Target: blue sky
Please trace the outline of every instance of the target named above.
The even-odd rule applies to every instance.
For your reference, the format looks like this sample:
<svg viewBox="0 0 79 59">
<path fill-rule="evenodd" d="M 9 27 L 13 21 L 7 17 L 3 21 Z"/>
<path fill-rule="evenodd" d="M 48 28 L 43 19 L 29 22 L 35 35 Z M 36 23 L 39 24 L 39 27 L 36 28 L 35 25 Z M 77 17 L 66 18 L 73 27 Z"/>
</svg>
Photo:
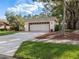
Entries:
<svg viewBox="0 0 79 59">
<path fill-rule="evenodd" d="M 5 18 L 5 12 L 8 11 L 15 12 L 16 14 L 20 13 L 24 15 L 25 13 L 25 15 L 30 14 L 34 14 L 32 15 L 37 14 L 38 14 L 42 12 L 43 12 L 42 9 L 43 7 L 44 9 L 43 3 L 39 2 L 41 3 L 35 2 L 34 2 L 31 0 L 0 0 L 0 18 Z"/>
</svg>

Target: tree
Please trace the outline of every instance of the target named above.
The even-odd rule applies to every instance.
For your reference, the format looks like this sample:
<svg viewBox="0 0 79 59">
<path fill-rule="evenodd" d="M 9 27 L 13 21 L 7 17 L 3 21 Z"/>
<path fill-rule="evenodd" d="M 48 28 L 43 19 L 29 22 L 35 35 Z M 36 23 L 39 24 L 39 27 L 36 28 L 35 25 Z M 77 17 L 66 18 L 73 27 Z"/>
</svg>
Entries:
<svg viewBox="0 0 79 59">
<path fill-rule="evenodd" d="M 79 29 L 79 0 L 68 0 L 70 1 L 66 1 L 66 16 L 67 28 L 72 29 L 72 30 Z"/>
<path fill-rule="evenodd" d="M 63 0 L 36 0 L 39 2 L 45 2 L 47 4 L 44 5 L 45 7 L 44 11 L 47 10 L 46 13 L 48 13 L 48 15 L 58 17 L 56 18 L 61 19 L 58 21 L 61 21 L 63 17 Z"/>
<path fill-rule="evenodd" d="M 52 17 L 53 16 L 58 18 L 59 24 L 60 25 L 59 30 L 61 27 L 61 23 L 63 19 L 64 14 L 63 16 L 64 8 L 64 4 L 63 0 L 37 0 L 38 2 L 42 2 L 47 3 L 43 6 L 45 6 L 44 10 L 47 16 L 51 16 Z"/>
<path fill-rule="evenodd" d="M 21 15 L 16 15 L 12 12 L 6 12 L 5 15 L 9 23 L 12 27 L 12 29 L 17 30 L 15 31 L 24 30 L 24 21 Z"/>
<path fill-rule="evenodd" d="M 52 11 L 51 12 L 52 13 L 52 16 L 55 16 L 60 19 L 59 21 L 61 22 L 63 20 L 63 17 L 65 15 L 65 20 L 67 24 L 67 27 L 68 29 L 76 30 L 76 29 L 79 29 L 79 16 L 78 16 L 79 15 L 79 0 L 37 0 L 38 1 L 48 2 L 50 6 L 51 4 L 52 3 L 55 4 L 55 6 L 54 5 L 52 5 L 53 7 Z M 66 10 L 65 10 L 65 14 L 63 13 L 63 10 L 64 8 L 63 7 L 65 7 Z M 50 3 L 50 1 L 54 1 Z M 64 1 L 66 2 L 64 3 Z M 65 4 L 65 6 L 64 5 Z M 64 15 L 63 14 L 64 14 Z"/>
</svg>

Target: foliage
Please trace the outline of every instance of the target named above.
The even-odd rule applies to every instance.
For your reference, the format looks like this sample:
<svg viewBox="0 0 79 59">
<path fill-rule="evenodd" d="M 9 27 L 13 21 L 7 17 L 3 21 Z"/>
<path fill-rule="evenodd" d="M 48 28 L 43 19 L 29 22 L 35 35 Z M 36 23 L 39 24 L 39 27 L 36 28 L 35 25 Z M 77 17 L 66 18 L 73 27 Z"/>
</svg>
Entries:
<svg viewBox="0 0 79 59">
<path fill-rule="evenodd" d="M 71 1 L 66 1 L 66 7 L 65 5 L 66 9 L 66 16 L 67 28 L 69 29 L 76 30 L 74 29 L 79 29 L 79 15 L 78 17 L 79 13 L 79 0 L 69 0 Z"/>
<path fill-rule="evenodd" d="M 28 18 L 28 19 L 33 17 L 32 16 L 31 14 L 26 15 L 28 16 L 25 15 L 24 17 L 25 19 Z"/>
<path fill-rule="evenodd" d="M 78 15 L 79 15 L 79 0 L 36 0 L 39 1 L 39 2 L 42 1 L 42 2 L 47 2 L 49 6 L 49 5 L 52 6 L 52 8 L 50 12 L 51 12 L 51 16 L 56 16 L 59 19 L 59 23 L 61 23 L 62 20 L 63 20 L 63 16 L 66 15 L 65 18 L 67 24 L 67 29 L 72 29 L 72 30 L 76 30 L 77 29 L 78 30 L 79 29 L 79 16 Z M 63 11 L 67 12 L 65 14 L 63 13 Z M 64 10 L 64 8 L 63 7 L 65 7 L 66 10 Z M 50 8 L 48 7 L 48 9 L 47 10 L 49 10 Z M 65 1 L 65 4 L 64 1 Z M 52 4 L 52 5 L 51 5 Z M 46 7 L 47 8 L 47 7 Z M 63 14 L 64 14 L 64 15 Z"/>
<path fill-rule="evenodd" d="M 5 31 L 7 29 L 0 29 L 0 31 Z"/>
<path fill-rule="evenodd" d="M 11 29 L 13 29 L 17 31 L 22 30 L 24 30 L 24 21 L 21 15 L 16 15 L 12 12 L 6 12 L 5 17 L 6 15 L 7 20 L 8 20 L 10 25 L 12 26 Z"/>
<path fill-rule="evenodd" d="M 49 16 L 54 16 L 58 18 L 61 23 L 63 16 L 63 0 L 34 0 L 39 2 L 43 2 L 47 3 L 43 6 L 45 6 L 44 10 L 44 12 L 45 10 L 48 15 L 48 16 L 51 15 Z M 46 11 L 46 10 L 47 10 L 48 11 Z"/>
<path fill-rule="evenodd" d="M 64 4 L 63 0 L 37 0 L 35 1 L 47 3 L 44 5 L 46 7 L 42 10 L 44 10 L 46 15 L 52 17 L 52 16 L 58 18 L 59 26 L 61 26 L 61 23 L 63 19 L 63 14 L 64 10 L 63 12 L 64 8 Z M 60 27 L 59 28 L 60 30 Z"/>
<path fill-rule="evenodd" d="M 60 25 L 55 25 L 55 31 L 57 31 L 61 30 L 62 26 Z"/>
<path fill-rule="evenodd" d="M 28 41 L 24 42 L 23 42 L 19 49 L 17 51 L 15 55 L 15 57 L 18 57 L 20 59 L 79 59 L 79 45 L 63 44 L 59 44 L 51 43 L 37 42 Z"/>
</svg>

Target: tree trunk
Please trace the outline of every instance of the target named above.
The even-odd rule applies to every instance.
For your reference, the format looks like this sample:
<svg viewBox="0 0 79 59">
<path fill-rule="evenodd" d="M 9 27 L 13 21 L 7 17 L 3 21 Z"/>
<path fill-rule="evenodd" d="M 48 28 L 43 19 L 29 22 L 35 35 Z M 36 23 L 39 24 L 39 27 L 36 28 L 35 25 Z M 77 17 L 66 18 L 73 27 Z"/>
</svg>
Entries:
<svg viewBox="0 0 79 59">
<path fill-rule="evenodd" d="M 79 0 L 69 0 L 71 1 L 67 1 L 66 4 L 66 18 L 67 28 L 70 29 L 74 30 L 79 29 L 78 27 L 79 23 L 78 24 L 79 19 L 78 15 L 79 17 Z"/>
</svg>

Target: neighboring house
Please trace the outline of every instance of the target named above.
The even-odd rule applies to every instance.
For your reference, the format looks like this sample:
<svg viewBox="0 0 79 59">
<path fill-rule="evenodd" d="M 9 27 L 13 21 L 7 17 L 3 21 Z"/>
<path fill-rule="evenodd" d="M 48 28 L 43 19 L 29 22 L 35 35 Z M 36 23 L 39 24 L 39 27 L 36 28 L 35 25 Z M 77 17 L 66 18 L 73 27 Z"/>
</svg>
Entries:
<svg viewBox="0 0 79 59">
<path fill-rule="evenodd" d="M 6 30 L 10 29 L 10 24 L 9 26 L 8 22 L 0 21 L 0 29 L 5 29 Z"/>
<path fill-rule="evenodd" d="M 57 18 L 53 17 L 41 17 L 43 18 L 38 18 L 26 19 L 25 26 L 25 31 L 52 31 L 50 30 L 55 31 L 55 26 L 57 23 Z"/>
</svg>

